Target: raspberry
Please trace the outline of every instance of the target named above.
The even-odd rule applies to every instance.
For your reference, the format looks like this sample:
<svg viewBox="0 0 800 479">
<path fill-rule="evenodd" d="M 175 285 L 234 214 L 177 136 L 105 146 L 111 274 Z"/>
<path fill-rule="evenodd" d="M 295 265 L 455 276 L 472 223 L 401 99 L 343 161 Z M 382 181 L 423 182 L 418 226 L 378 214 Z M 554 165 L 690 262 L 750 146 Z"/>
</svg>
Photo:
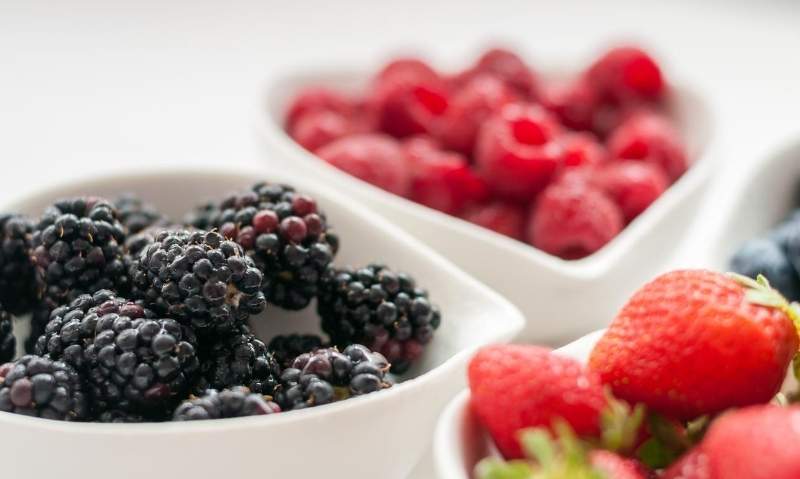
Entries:
<svg viewBox="0 0 800 479">
<path fill-rule="evenodd" d="M 310 111 L 298 119 L 291 128 L 291 135 L 294 140 L 305 149 L 313 152 L 325 145 L 337 139 L 345 136 L 351 132 L 351 126 L 346 117 L 339 113 L 326 110 Z"/>
<path fill-rule="evenodd" d="M 555 140 L 560 128 L 556 120 L 540 106 L 520 103 L 511 103 L 506 105 L 481 127 L 478 139 L 475 158 L 478 170 L 493 190 L 499 195 L 509 199 L 523 201 L 531 199 L 550 182 L 560 163 L 561 147 Z"/>
<path fill-rule="evenodd" d="M 500 48 L 493 48 L 482 54 L 474 66 L 466 73 L 466 77 L 487 73 L 491 74 L 501 79 L 521 97 L 527 99 L 535 98 L 537 94 L 537 80 L 534 73 L 519 56 L 508 50 Z"/>
<path fill-rule="evenodd" d="M 499 201 L 494 201 L 490 203 L 476 205 L 467 210 L 462 217 L 465 220 L 503 235 L 522 241 L 524 236 L 524 230 L 526 219 L 526 212 L 524 208 L 514 203 Z"/>
<path fill-rule="evenodd" d="M 469 203 L 485 199 L 489 193 L 486 184 L 470 168 L 465 158 L 457 153 L 440 150 L 429 140 L 422 138 L 414 138 L 405 142 L 404 147 L 412 173 L 412 180 L 410 198 L 416 202 L 449 214 L 457 215 Z"/>
<path fill-rule="evenodd" d="M 410 172 L 405 160 L 403 152 L 398 142 L 390 137 L 379 134 L 360 134 L 339 139 L 323 147 L 317 151 L 319 157 L 330 164 L 360 179 L 392 193 L 402 196 L 407 195 L 410 184 Z"/>
<path fill-rule="evenodd" d="M 285 115 L 287 128 L 291 129 L 299 119 L 308 113 L 319 111 L 329 111 L 341 114 L 347 118 L 353 114 L 354 110 L 354 106 L 348 98 L 341 94 L 328 88 L 320 87 L 308 87 L 296 94 Z"/>
<path fill-rule="evenodd" d="M 548 187 L 537 200 L 528 227 L 528 240 L 534 246 L 548 253 L 567 259 L 580 259 L 597 251 L 617 235 L 623 229 L 623 216 L 618 206 L 601 191 L 588 185 L 577 183 L 565 183 L 559 182 Z"/>
<path fill-rule="evenodd" d="M 666 85 L 660 68 L 653 58 L 643 51 L 634 47 L 619 47 L 609 51 L 597 60 L 586 73 L 586 78 L 604 98 L 617 102 L 623 102 L 634 100 L 656 101 L 662 98 L 666 91 Z"/>
<path fill-rule="evenodd" d="M 653 164 L 663 169 L 670 181 L 675 181 L 685 172 L 688 167 L 685 148 L 677 132 L 666 118 L 656 113 L 641 111 L 631 115 L 619 125 L 608 141 L 608 147 L 613 158 L 638 160 Z"/>
<path fill-rule="evenodd" d="M 563 148 L 562 161 L 562 166 L 569 168 L 576 167 L 593 167 L 605 162 L 607 159 L 608 154 L 604 146 L 597 141 L 593 134 L 585 133 L 567 133 L 559 138 L 559 142 Z"/>
<path fill-rule="evenodd" d="M 480 74 L 470 80 L 456 92 L 442 121 L 437 135 L 448 149 L 454 150 L 468 156 L 472 154 L 479 130 L 482 123 L 503 106 L 514 99 L 513 93 L 502 80 L 492 75 Z"/>
<path fill-rule="evenodd" d="M 599 100 L 595 91 L 588 82 L 578 79 L 566 83 L 560 82 L 546 85 L 542 92 L 542 104 L 552 113 L 557 116 L 563 125 L 576 130 L 593 130 L 595 126 L 595 118 L 599 105 Z"/>
<path fill-rule="evenodd" d="M 621 210 L 626 222 L 630 222 L 646 209 L 665 191 L 669 184 L 668 179 L 661 169 L 651 164 L 633 161 L 625 161 L 608 164 L 602 167 L 592 181 L 615 201 Z"/>
<path fill-rule="evenodd" d="M 386 66 L 375 78 L 370 97 L 370 105 L 377 115 L 378 129 L 395 137 L 403 137 L 433 131 L 438 120 L 444 113 L 448 106 L 447 90 L 443 81 L 435 71 L 422 61 L 415 59 L 399 59 Z"/>
</svg>

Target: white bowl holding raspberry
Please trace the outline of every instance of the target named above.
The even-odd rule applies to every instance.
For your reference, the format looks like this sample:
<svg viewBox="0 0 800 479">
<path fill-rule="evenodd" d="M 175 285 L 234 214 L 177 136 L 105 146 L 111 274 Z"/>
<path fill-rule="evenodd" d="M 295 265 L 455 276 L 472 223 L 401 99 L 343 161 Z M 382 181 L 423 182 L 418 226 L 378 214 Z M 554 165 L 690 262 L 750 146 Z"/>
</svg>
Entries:
<svg viewBox="0 0 800 479">
<path fill-rule="evenodd" d="M 503 50 L 488 51 L 469 69 L 454 75 L 439 74 L 419 59 L 398 59 L 374 75 L 352 70 L 307 71 L 274 79 L 267 87 L 260 123 L 269 160 L 334 185 L 410 232 L 511 300 L 528 318 L 521 339 L 560 345 L 604 324 L 595 318 L 609 317 L 632 288 L 668 262 L 690 224 L 711 173 L 711 113 L 701 97 L 680 82 L 668 82 L 650 56 L 633 47 L 611 50 L 581 75 L 564 74 L 565 68 L 545 70 L 540 78 L 514 54 Z"/>
<path fill-rule="evenodd" d="M 120 478 L 163 477 L 248 477 L 258 475 L 289 477 L 330 477 L 335 470 L 348 477 L 374 478 L 377 470 L 383 478 L 404 478 L 428 448 L 437 416 L 450 397 L 464 386 L 464 363 L 476 348 L 489 342 L 507 341 L 521 330 L 524 320 L 513 305 L 389 222 L 352 204 L 347 198 L 311 181 L 268 175 L 270 180 L 290 184 L 315 198 L 343 239 L 335 264 L 363 264 L 382 259 L 414 276 L 442 311 L 442 325 L 417 362 L 390 389 L 313 408 L 268 415 L 217 420 L 132 424 L 105 424 L 55 421 L 0 412 L 0 457 L 8 477 L 51 478 L 77 471 L 87 479 L 111 476 Z M 157 206 L 164 213 L 176 219 L 205 200 L 215 199 L 265 179 L 262 171 L 184 170 L 129 173 L 51 186 L 2 206 L 0 210 L 36 215 L 58 198 L 92 195 L 114 197 L 123 192 L 132 192 Z M 250 324 L 261 339 L 279 334 L 316 331 L 319 326 L 313 311 L 288 312 L 274 307 Z M 18 336 L 26 333 L 16 328 Z"/>
</svg>

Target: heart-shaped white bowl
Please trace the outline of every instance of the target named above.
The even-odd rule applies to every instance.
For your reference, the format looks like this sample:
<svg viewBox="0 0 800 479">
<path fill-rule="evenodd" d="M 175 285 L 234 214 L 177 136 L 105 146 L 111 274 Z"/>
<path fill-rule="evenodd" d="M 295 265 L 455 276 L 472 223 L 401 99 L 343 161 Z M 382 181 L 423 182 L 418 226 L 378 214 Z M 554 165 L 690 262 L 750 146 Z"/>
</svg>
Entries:
<svg viewBox="0 0 800 479">
<path fill-rule="evenodd" d="M 378 259 L 414 275 L 443 311 L 443 324 L 420 362 L 402 381 L 390 390 L 321 407 L 268 416 L 188 423 L 140 424 L 111 424 L 65 423 L 0 413 L 0 461 L 7 477 L 41 479 L 78 474 L 84 479 L 162 477 L 222 478 L 227 477 L 343 477 L 354 478 L 404 478 L 429 445 L 436 419 L 448 399 L 464 386 L 464 362 L 480 344 L 510 340 L 521 328 L 524 320 L 514 306 L 409 235 L 370 212 L 353 206 L 346 198 L 316 184 L 257 171 L 189 170 L 123 174 L 44 189 L 0 209 L 35 215 L 57 198 L 88 194 L 113 197 L 122 192 L 135 192 L 178 220 L 194 206 L 265 179 L 292 184 L 316 198 L 343 240 L 336 263 L 361 265 Z M 255 321 L 257 333 L 264 339 L 281 332 L 316 329 L 313 309 L 291 314 L 273 308 Z"/>
<path fill-rule="evenodd" d="M 526 317 L 526 327 L 519 339 L 541 343 L 561 344 L 604 325 L 602 318 L 609 318 L 634 288 L 667 264 L 694 216 L 713 168 L 711 109 L 697 93 L 679 83 L 675 86 L 670 108 L 685 138 L 692 164 L 688 172 L 616 238 L 600 251 L 580 261 L 566 261 L 509 238 L 386 192 L 332 167 L 295 143 L 283 129 L 284 115 L 288 102 L 302 88 L 313 85 L 328 86 L 346 92 L 362 91 L 369 77 L 365 70 L 358 72 L 341 70 L 300 72 L 273 79 L 266 88 L 259 119 L 259 130 L 265 142 L 265 161 L 287 166 L 345 190 L 354 198 L 409 231 L 462 268 L 502 294 L 520 308 Z M 566 69 L 551 69 L 562 73 Z M 556 72 L 552 77 L 564 76 Z"/>
</svg>

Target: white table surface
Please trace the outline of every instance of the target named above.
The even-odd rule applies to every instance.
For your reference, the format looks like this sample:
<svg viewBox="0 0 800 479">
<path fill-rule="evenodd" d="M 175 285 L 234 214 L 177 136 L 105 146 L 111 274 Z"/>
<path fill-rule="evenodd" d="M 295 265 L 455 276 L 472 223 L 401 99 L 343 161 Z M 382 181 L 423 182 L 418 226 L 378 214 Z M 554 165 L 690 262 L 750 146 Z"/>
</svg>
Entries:
<svg viewBox="0 0 800 479">
<path fill-rule="evenodd" d="M 378 61 L 388 53 L 421 48 L 438 58 L 463 57 L 492 39 L 505 39 L 523 48 L 531 58 L 550 63 L 587 61 L 609 41 L 631 39 L 650 47 L 663 61 L 668 73 L 693 84 L 710 100 L 717 115 L 723 170 L 707 208 L 713 214 L 714 202 L 725 201 L 724 180 L 743 162 L 756 161 L 800 128 L 800 5 L 790 0 L 768 2 L 688 1 L 657 2 L 628 0 L 608 2 L 548 1 L 407 0 L 403 2 L 366 0 L 315 1 L 239 0 L 220 2 L 205 0 L 68 1 L 0 0 L 0 202 L 46 183 L 114 169 L 195 164 L 229 166 L 262 164 L 265 160 L 255 142 L 254 121 L 263 80 L 293 66 Z M 432 478 L 429 466 L 420 467 L 414 477 Z"/>
</svg>

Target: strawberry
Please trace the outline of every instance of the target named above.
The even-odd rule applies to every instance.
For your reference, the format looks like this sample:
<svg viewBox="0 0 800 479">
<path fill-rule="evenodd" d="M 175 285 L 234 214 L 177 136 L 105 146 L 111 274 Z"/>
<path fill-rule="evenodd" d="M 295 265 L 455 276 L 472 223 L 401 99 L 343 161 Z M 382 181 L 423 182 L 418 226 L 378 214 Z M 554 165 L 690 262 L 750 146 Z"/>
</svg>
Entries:
<svg viewBox="0 0 800 479">
<path fill-rule="evenodd" d="M 708 458 L 701 447 L 695 447 L 667 469 L 659 479 L 711 479 L 710 473 L 708 467 Z"/>
<path fill-rule="evenodd" d="M 598 449 L 591 452 L 589 456 L 592 466 L 596 469 L 604 473 L 605 477 L 615 479 L 643 479 L 647 477 L 647 473 L 642 465 L 634 460 L 626 458 L 612 452 Z"/>
<path fill-rule="evenodd" d="M 489 432 L 498 448 L 506 458 L 519 458 L 523 457 L 517 433 L 523 428 L 538 427 L 551 428 L 555 419 L 560 418 L 567 422 L 579 436 L 600 436 L 600 413 L 608 404 L 599 378 L 574 359 L 558 356 L 547 348 L 523 345 L 498 345 L 484 348 L 473 357 L 468 368 L 468 373 L 472 408 L 480 422 Z"/>
<path fill-rule="evenodd" d="M 632 403 L 642 402 L 650 409 L 672 418 L 688 420 L 734 407 L 768 402 L 778 392 L 792 358 L 798 349 L 798 336 L 794 321 L 797 316 L 785 299 L 761 277 L 758 282 L 748 278 L 702 270 L 681 270 L 662 275 L 637 291 L 619 313 L 591 353 L 590 369 L 600 375 L 603 383 L 610 385 L 615 395 Z"/>
</svg>

